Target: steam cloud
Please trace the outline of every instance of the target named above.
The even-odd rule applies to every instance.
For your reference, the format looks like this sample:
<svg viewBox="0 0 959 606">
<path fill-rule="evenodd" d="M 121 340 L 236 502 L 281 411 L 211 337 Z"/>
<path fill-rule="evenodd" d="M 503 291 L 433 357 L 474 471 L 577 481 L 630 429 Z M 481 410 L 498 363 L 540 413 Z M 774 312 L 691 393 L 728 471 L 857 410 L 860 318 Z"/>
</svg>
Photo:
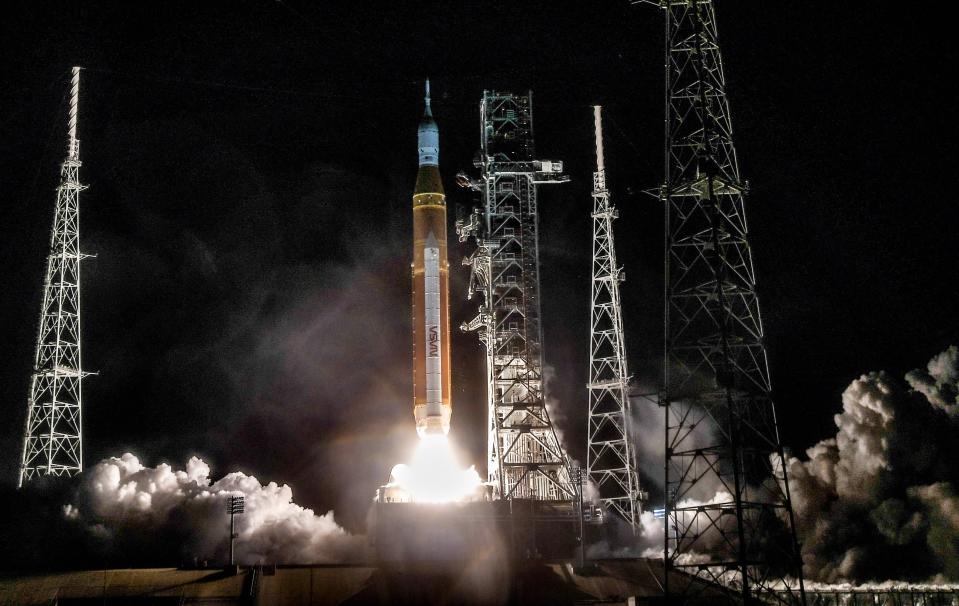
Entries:
<svg viewBox="0 0 959 606">
<path fill-rule="evenodd" d="M 365 541 L 363 537 L 349 534 L 335 522 L 332 511 L 319 515 L 294 503 L 291 487 L 271 482 L 263 486 L 255 477 L 235 471 L 214 482 L 210 479 L 210 466 L 197 457 L 191 458 L 182 471 L 164 463 L 151 467 L 144 466 L 134 454 L 126 453 L 100 462 L 86 473 L 79 495 L 79 506 L 69 505 L 63 510 L 66 516 L 86 525 L 94 535 L 109 543 L 126 537 L 182 537 L 181 558 L 220 564 L 227 558 L 229 527 L 226 505 L 228 496 L 245 496 L 245 513 L 236 516 L 236 559 L 238 563 L 314 563 L 358 561 L 364 559 Z"/>
<path fill-rule="evenodd" d="M 843 412 L 836 415 L 837 437 L 821 441 L 806 451 L 808 460 L 790 457 L 787 464 L 806 576 L 822 582 L 860 582 L 890 579 L 939 582 L 959 579 L 959 475 L 957 439 L 959 427 L 959 349 L 954 345 L 932 359 L 925 368 L 907 373 L 903 384 L 884 372 L 871 372 L 852 382 L 842 395 Z"/>
<path fill-rule="evenodd" d="M 832 584 L 890 584 L 959 581 L 959 435 L 959 347 L 953 346 L 931 359 L 925 369 L 912 370 L 901 382 L 885 372 L 871 372 L 852 382 L 842 395 L 843 411 L 835 416 L 837 436 L 819 442 L 806 451 L 807 458 L 788 457 L 787 468 L 807 581 Z M 662 490 L 661 413 L 649 401 L 633 400 L 633 438 L 639 449 L 639 461 L 650 488 Z M 591 556 L 629 556 L 662 557 L 663 522 L 647 511 L 642 514 L 639 542 L 620 541 L 619 547 L 606 541 L 591 546 Z M 705 484 L 695 500 L 686 503 L 707 502 L 718 487 Z"/>
</svg>

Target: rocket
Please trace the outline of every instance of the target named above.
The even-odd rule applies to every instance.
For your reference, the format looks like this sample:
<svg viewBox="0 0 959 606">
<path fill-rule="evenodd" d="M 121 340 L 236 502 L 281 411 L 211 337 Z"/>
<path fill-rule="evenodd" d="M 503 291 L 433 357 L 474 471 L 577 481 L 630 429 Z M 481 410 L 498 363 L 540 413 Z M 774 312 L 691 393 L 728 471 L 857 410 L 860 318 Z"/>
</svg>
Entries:
<svg viewBox="0 0 959 606">
<path fill-rule="evenodd" d="M 447 253 L 447 218 L 445 197 L 438 166 L 439 146 L 438 129 L 431 112 L 429 80 L 426 84 L 425 111 L 418 128 L 418 144 L 419 166 L 413 198 L 412 324 L 413 344 L 413 408 L 417 431 L 421 437 L 428 435 L 445 435 L 449 432 L 451 413 L 451 393 L 448 266 Z"/>
</svg>

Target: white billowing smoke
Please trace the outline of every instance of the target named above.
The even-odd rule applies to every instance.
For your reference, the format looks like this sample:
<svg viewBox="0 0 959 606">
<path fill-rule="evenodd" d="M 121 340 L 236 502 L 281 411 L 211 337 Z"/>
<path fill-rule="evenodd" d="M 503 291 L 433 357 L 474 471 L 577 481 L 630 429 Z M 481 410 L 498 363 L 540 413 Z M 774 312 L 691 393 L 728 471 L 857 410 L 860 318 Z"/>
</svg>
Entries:
<svg viewBox="0 0 959 606">
<path fill-rule="evenodd" d="M 907 373 L 905 378 L 912 388 L 926 397 L 931 404 L 952 416 L 956 415 L 959 410 L 959 363 L 959 347 L 953 346 L 935 357 L 928 363 L 926 371 L 916 370 Z"/>
<path fill-rule="evenodd" d="M 663 559 L 664 519 L 656 518 L 652 510 L 645 510 L 641 513 L 635 536 L 624 523 L 615 518 L 608 519 L 607 524 L 618 524 L 610 529 L 615 535 L 611 540 L 604 540 L 588 545 L 586 552 L 588 558 L 619 558 L 640 557 L 654 559 Z"/>
<path fill-rule="evenodd" d="M 123 536 L 183 537 L 182 556 L 221 563 L 229 545 L 229 516 L 225 513 L 229 496 L 244 496 L 246 513 L 236 515 L 236 559 L 238 563 L 315 563 L 356 561 L 364 558 L 365 541 L 363 537 L 349 534 L 335 522 L 332 511 L 319 515 L 293 502 L 291 487 L 271 482 L 263 486 L 255 477 L 233 471 L 215 482 L 210 479 L 210 467 L 197 457 L 191 457 L 184 470 L 176 470 L 165 462 L 153 467 L 145 467 L 134 454 L 127 453 L 119 457 L 105 459 L 86 472 L 77 506 L 69 505 L 64 509 L 67 516 L 89 525 L 96 535 L 108 540 Z"/>
<path fill-rule="evenodd" d="M 659 486 L 663 485 L 664 461 L 663 433 L 664 429 L 664 408 L 660 406 L 657 400 L 652 397 L 643 396 L 630 398 L 631 421 L 629 428 L 638 468 L 645 478 Z M 642 393 L 652 393 L 655 389 L 649 388 L 640 388 Z"/>
<path fill-rule="evenodd" d="M 843 412 L 836 415 L 837 437 L 821 441 L 806 451 L 808 459 L 789 458 L 787 466 L 806 574 L 811 579 L 828 583 L 876 581 L 886 579 L 939 582 L 959 579 L 959 468 L 957 464 L 959 428 L 959 348 L 953 346 L 933 358 L 925 369 L 908 372 L 905 385 L 884 372 L 869 373 L 852 382 L 842 395 Z"/>
<path fill-rule="evenodd" d="M 543 363 L 543 376 L 544 404 L 556 437 L 562 450 L 566 454 L 570 467 L 586 468 L 584 464 L 571 455 L 570 444 L 563 430 L 570 422 L 565 412 L 566 408 L 551 393 L 550 387 L 557 374 L 555 369 L 551 364 Z M 589 486 L 588 490 L 593 489 Z"/>
<path fill-rule="evenodd" d="M 817 443 L 806 451 L 807 459 L 788 457 L 787 468 L 806 576 L 813 583 L 870 583 L 896 579 L 895 584 L 959 582 L 959 427 L 959 348 L 953 346 L 931 359 L 926 368 L 907 372 L 904 383 L 884 372 L 869 373 L 852 382 L 842 395 L 843 411 L 835 416 L 836 436 Z M 638 454 L 644 473 L 660 483 L 662 413 L 644 401 L 633 401 L 633 443 L 643 445 Z M 604 543 L 592 547 L 593 555 L 662 557 L 663 521 L 644 511 L 639 530 L 640 547 L 616 548 Z M 683 505 L 730 500 L 717 485 L 704 484 L 696 495 Z M 700 536 L 700 548 L 707 551 L 717 537 Z M 693 442 L 709 442 L 711 435 L 692 435 Z"/>
</svg>

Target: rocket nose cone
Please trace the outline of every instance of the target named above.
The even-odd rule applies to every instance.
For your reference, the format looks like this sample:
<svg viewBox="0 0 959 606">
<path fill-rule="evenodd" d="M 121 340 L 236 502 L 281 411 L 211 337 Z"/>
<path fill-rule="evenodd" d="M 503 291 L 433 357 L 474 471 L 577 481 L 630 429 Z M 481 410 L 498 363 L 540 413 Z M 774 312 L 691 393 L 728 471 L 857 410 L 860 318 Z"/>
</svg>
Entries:
<svg viewBox="0 0 959 606">
<path fill-rule="evenodd" d="M 419 165 L 438 165 L 439 148 L 438 127 L 432 115 L 429 92 L 429 84 L 427 80 L 424 113 L 418 127 L 418 135 L 419 161 Z"/>
</svg>

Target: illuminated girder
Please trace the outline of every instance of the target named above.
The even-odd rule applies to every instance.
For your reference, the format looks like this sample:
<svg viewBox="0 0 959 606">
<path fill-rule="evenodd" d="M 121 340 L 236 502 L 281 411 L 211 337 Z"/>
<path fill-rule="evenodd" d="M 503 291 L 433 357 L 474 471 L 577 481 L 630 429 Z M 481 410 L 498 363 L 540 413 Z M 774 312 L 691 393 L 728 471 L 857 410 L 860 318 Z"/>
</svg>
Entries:
<svg viewBox="0 0 959 606">
<path fill-rule="evenodd" d="M 605 510 L 621 517 L 635 529 L 641 510 L 642 495 L 636 468 L 635 452 L 629 430 L 630 423 L 629 386 L 619 285 L 626 275 L 617 264 L 612 221 L 618 217 L 618 211 L 611 202 L 606 183 L 600 106 L 594 106 L 597 170 L 593 175 L 593 245 L 591 296 L 591 319 L 588 427 L 587 467 L 589 479 L 599 492 L 599 498 Z"/>
<path fill-rule="evenodd" d="M 744 206 L 746 188 L 739 174 L 712 0 L 660 0 L 666 18 L 667 166 L 661 197 L 666 206 L 665 387 L 662 399 L 666 421 L 666 566 L 730 587 L 730 600 L 745 603 L 759 599 L 805 604 L 801 565 L 782 450 L 777 427 Z M 668 599 L 688 598 L 667 587 Z M 703 585 L 688 583 L 689 592 Z"/>
<path fill-rule="evenodd" d="M 572 500 L 576 493 L 571 484 L 567 459 L 558 441 L 545 404 L 543 384 L 539 286 L 537 184 L 567 182 L 568 178 L 562 174 L 562 162 L 534 161 L 531 96 L 486 91 L 481 102 L 482 150 L 476 164 L 483 173 L 478 181 L 460 177 L 482 195 L 483 207 L 475 210 L 469 221 L 456 223 L 460 242 L 474 236 L 478 249 L 463 262 L 471 267 L 470 296 L 478 292 L 484 294 L 477 317 L 461 326 L 465 330 L 476 330 L 487 354 L 488 435 L 488 475 L 498 499 Z"/>
<path fill-rule="evenodd" d="M 72 69 L 68 155 L 62 166 L 45 279 L 43 297 L 29 398 L 18 485 L 41 476 L 72 476 L 83 470 L 81 421 L 82 405 L 81 381 L 87 373 L 82 371 L 81 356 L 80 263 L 84 256 L 79 249 L 79 192 L 87 188 L 79 183 L 79 143 L 76 136 L 80 67 Z"/>
</svg>

